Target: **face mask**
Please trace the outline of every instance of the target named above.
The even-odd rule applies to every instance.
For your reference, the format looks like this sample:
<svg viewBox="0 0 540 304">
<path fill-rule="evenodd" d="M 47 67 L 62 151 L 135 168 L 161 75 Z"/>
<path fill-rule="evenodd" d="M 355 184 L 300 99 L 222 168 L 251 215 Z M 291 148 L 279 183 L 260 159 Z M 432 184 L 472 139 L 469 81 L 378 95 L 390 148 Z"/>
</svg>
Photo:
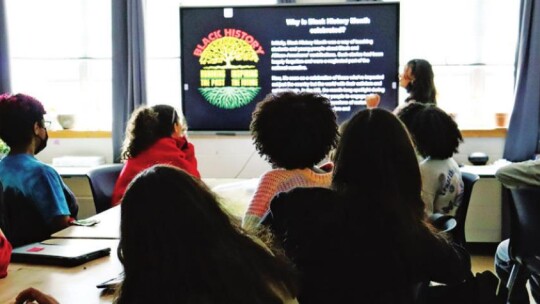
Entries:
<svg viewBox="0 0 540 304">
<path fill-rule="evenodd" d="M 45 138 L 42 139 L 38 137 L 40 139 L 40 143 L 39 144 L 35 149 L 34 155 L 35 154 L 37 154 L 43 150 L 47 145 L 48 137 L 48 133 L 46 129 L 45 131 Z"/>
</svg>

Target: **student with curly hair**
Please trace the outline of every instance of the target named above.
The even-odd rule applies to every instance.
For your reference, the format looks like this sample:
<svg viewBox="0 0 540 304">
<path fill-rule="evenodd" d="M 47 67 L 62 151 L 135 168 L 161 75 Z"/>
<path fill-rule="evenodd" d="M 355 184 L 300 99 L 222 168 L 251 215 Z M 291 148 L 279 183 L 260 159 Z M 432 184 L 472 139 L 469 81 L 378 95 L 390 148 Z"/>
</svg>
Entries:
<svg viewBox="0 0 540 304">
<path fill-rule="evenodd" d="M 296 296 L 297 292 L 296 273 L 289 260 L 275 247 L 245 233 L 231 216 L 223 211 L 218 200 L 204 183 L 176 167 L 165 165 L 156 165 L 142 172 L 130 183 L 121 204 L 120 242 L 118 252 L 119 258 L 124 267 L 124 278 L 114 303 L 122 304 L 155 303 L 179 303 L 202 304 L 217 303 L 254 304 L 297 304 Z M 22 292 L 17 298 L 19 304 L 29 299 L 42 298 L 41 304 L 57 302 L 31 288 Z"/>
<path fill-rule="evenodd" d="M 422 197 L 426 205 L 426 212 L 429 216 L 433 213 L 440 213 L 454 215 L 461 201 L 464 189 L 461 173 L 457 162 L 452 158 L 453 154 L 458 152 L 459 145 L 463 140 L 461 133 L 456 123 L 451 116 L 433 104 L 414 103 L 403 109 L 398 115 L 409 131 L 415 144 L 417 153 L 422 157 L 420 164 L 420 170 L 422 178 Z"/>
<path fill-rule="evenodd" d="M 122 148 L 121 157 L 125 164 L 116 183 L 112 198 L 112 206 L 118 205 L 128 185 L 135 176 L 146 168 L 156 164 L 169 164 L 180 168 L 200 179 L 200 175 L 197 168 L 197 160 L 195 156 L 194 146 L 188 141 L 184 133 L 185 125 L 181 123 L 179 115 L 173 107 L 168 105 L 156 105 L 149 107 L 141 107 L 134 112 L 128 122 L 126 130 L 126 136 Z"/>
<path fill-rule="evenodd" d="M 283 246 L 288 257 L 296 264 L 301 276 L 299 302 L 304 304 L 323 303 L 374 303 L 381 304 L 416 303 L 418 282 L 434 281 L 451 285 L 458 284 L 470 275 L 470 258 L 465 249 L 451 242 L 427 222 L 424 213 L 424 204 L 420 196 L 421 178 L 413 146 L 405 128 L 395 115 L 383 109 L 361 110 L 353 116 L 344 127 L 334 160 L 335 164 L 331 188 L 298 188 L 279 194 L 272 200 L 270 211 L 262 223 L 269 226 Z M 358 280 L 359 276 L 365 278 L 361 284 Z"/>
<path fill-rule="evenodd" d="M 10 213 L 6 214 L 4 232 L 14 247 L 46 239 L 53 233 L 68 226 L 78 212 L 78 206 L 74 195 L 64 183 L 61 177 L 52 167 L 37 160 L 34 156 L 46 147 L 48 136 L 46 127 L 48 122 L 44 120 L 45 110 L 41 102 L 30 96 L 22 94 L 11 95 L 5 94 L 0 96 L 0 137 L 10 148 L 10 153 L 0 161 L 0 181 L 4 188 L 4 198 L 6 203 L 10 201 Z"/>
<path fill-rule="evenodd" d="M 264 215 L 268 212 L 270 200 L 278 193 L 297 187 L 329 186 L 331 181 L 331 173 L 323 170 L 317 166 L 337 144 L 338 136 L 338 128 L 335 115 L 328 99 L 318 94 L 285 92 L 277 94 L 269 94 L 257 106 L 253 113 L 250 127 L 255 146 L 260 155 L 266 158 L 273 168 L 261 176 L 256 192 L 243 219 L 243 228 L 250 229 L 257 227 Z"/>
</svg>

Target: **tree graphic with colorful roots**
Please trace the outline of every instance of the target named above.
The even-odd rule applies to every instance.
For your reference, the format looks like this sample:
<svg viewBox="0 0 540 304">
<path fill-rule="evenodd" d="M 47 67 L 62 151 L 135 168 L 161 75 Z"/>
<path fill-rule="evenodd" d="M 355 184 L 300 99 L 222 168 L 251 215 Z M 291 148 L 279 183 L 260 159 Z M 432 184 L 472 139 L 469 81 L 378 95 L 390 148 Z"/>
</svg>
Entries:
<svg viewBox="0 0 540 304">
<path fill-rule="evenodd" d="M 235 109 L 249 104 L 260 91 L 258 84 L 258 73 L 254 65 L 246 64 L 250 62 L 258 63 L 259 58 L 252 46 L 244 40 L 232 37 L 224 37 L 215 40 L 206 47 L 200 56 L 199 62 L 203 67 L 203 71 L 201 71 L 201 86 L 198 90 L 208 102 L 215 106 L 225 109 Z M 226 71 L 236 70 L 255 71 L 255 77 L 230 80 L 236 84 L 233 86 L 226 86 Z M 223 71 L 220 73 L 215 73 L 215 78 L 203 79 L 203 75 L 209 70 Z"/>
<path fill-rule="evenodd" d="M 242 67 L 247 68 L 254 68 L 254 66 L 236 66 L 231 63 L 234 61 L 239 61 L 258 62 L 259 60 L 258 56 L 251 46 L 246 41 L 232 37 L 225 37 L 213 41 L 201 54 L 199 62 L 202 65 L 212 65 L 225 63 L 225 66 L 213 66 L 207 68 L 225 69 L 229 69 Z"/>
</svg>

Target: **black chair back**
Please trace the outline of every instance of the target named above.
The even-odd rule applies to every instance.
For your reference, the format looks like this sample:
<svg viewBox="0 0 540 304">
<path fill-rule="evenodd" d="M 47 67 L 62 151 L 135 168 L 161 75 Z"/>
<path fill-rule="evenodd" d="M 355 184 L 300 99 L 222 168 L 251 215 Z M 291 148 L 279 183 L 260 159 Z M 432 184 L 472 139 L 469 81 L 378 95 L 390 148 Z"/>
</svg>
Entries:
<svg viewBox="0 0 540 304">
<path fill-rule="evenodd" d="M 433 226 L 439 230 L 439 231 L 448 233 L 452 235 L 453 235 L 454 232 L 457 226 L 457 222 L 455 218 L 453 216 L 440 213 L 434 213 L 429 217 L 429 221 Z"/>
<path fill-rule="evenodd" d="M 540 186 L 533 188 L 523 188 L 511 189 L 512 197 L 513 202 L 510 203 L 510 256 L 516 261 L 526 267 L 530 271 L 540 274 Z"/>
<path fill-rule="evenodd" d="M 88 172 L 87 175 L 92 193 L 96 211 L 96 213 L 102 212 L 112 207 L 112 196 L 115 184 L 124 165 L 122 164 L 110 164 L 100 166 L 93 169 Z"/>
<path fill-rule="evenodd" d="M 456 211 L 455 217 L 457 226 L 453 229 L 452 234 L 454 241 L 464 246 L 466 244 L 465 229 L 465 224 L 469 205 L 472 193 L 475 183 L 479 180 L 479 176 L 473 173 L 465 172 L 461 172 L 464 185 L 464 190 L 462 200 L 460 205 Z"/>
</svg>

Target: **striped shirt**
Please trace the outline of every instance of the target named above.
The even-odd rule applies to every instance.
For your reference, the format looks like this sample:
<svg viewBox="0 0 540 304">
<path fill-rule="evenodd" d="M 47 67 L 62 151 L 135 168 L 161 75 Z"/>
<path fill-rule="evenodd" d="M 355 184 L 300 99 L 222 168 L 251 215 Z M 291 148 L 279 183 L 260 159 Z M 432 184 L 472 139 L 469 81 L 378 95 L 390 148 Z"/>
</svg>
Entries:
<svg viewBox="0 0 540 304">
<path fill-rule="evenodd" d="M 255 228 L 260 224 L 263 218 L 269 210 L 270 202 L 275 195 L 281 192 L 286 192 L 294 188 L 301 187 L 330 187 L 332 176 L 332 172 L 318 173 L 309 168 L 295 169 L 291 170 L 281 169 L 277 169 L 266 172 L 260 179 L 257 189 L 245 215 L 242 223 L 242 227 L 248 230 Z"/>
</svg>

